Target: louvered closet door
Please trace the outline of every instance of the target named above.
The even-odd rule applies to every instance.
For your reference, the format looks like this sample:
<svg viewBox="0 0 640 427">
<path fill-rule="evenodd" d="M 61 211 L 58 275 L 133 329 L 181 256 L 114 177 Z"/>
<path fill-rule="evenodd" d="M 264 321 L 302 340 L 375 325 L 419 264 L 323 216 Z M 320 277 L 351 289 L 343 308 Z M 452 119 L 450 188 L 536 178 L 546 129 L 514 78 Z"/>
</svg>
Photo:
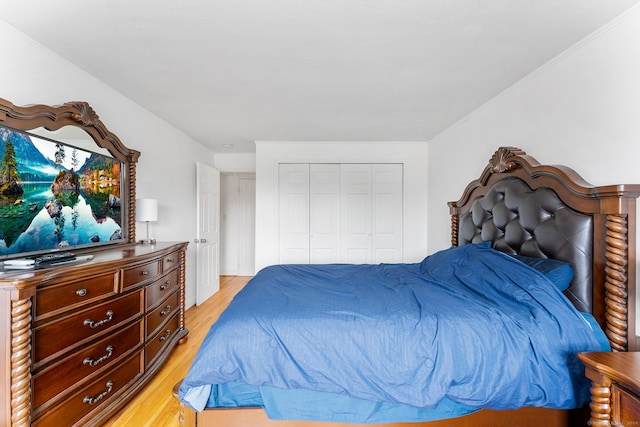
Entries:
<svg viewBox="0 0 640 427">
<path fill-rule="evenodd" d="M 279 262 L 283 264 L 294 263 L 308 264 L 310 260 L 309 253 L 309 164 L 279 164 L 279 228 L 278 232 L 279 238 Z"/>
<path fill-rule="evenodd" d="M 334 263 L 340 262 L 340 164 L 310 164 L 310 226 L 310 264 Z"/>
</svg>

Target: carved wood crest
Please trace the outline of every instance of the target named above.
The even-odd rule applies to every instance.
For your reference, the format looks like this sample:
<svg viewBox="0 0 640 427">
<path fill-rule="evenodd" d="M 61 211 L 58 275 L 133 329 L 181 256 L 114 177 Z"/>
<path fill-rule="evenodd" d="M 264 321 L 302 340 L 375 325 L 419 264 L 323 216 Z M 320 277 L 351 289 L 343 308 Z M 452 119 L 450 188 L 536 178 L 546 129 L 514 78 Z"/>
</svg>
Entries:
<svg viewBox="0 0 640 427">
<path fill-rule="evenodd" d="M 518 167 L 518 164 L 511 159 L 517 156 L 527 155 L 524 151 L 516 147 L 499 147 L 497 151 L 494 153 L 489 162 L 491 167 L 491 173 L 502 173 L 510 171 Z"/>
</svg>

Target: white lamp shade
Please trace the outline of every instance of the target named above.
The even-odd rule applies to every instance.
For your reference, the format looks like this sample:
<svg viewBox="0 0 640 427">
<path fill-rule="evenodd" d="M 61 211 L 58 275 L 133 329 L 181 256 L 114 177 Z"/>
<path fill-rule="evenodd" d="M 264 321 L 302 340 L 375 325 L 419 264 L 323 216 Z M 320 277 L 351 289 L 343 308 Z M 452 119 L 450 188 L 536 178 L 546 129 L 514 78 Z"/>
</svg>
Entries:
<svg viewBox="0 0 640 427">
<path fill-rule="evenodd" d="M 158 201 L 155 199 L 136 199 L 136 221 L 145 222 L 158 221 Z"/>
</svg>

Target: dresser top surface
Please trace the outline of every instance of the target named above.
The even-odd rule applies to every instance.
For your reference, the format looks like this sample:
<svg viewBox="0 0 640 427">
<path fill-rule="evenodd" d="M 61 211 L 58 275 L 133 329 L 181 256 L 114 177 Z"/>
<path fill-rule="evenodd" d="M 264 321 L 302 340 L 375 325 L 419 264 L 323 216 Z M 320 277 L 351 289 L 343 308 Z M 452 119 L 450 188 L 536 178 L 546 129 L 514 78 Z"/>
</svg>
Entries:
<svg viewBox="0 0 640 427">
<path fill-rule="evenodd" d="M 584 353 L 580 353 L 579 357 L 585 365 L 594 369 L 609 377 L 613 381 L 621 384 L 640 394 L 640 352 L 588 352 Z"/>
<path fill-rule="evenodd" d="M 115 247 L 93 252 L 78 252 L 78 255 L 93 254 L 92 259 L 76 263 L 55 266 L 34 270 L 12 270 L 0 268 L 0 291 L 4 289 L 19 289 L 29 287 L 40 282 L 64 276 L 90 274 L 93 269 L 102 268 L 107 265 L 111 265 L 115 268 L 126 263 L 138 260 L 144 260 L 163 256 L 187 245 L 187 242 L 164 242 L 151 245 L 135 244 Z"/>
</svg>

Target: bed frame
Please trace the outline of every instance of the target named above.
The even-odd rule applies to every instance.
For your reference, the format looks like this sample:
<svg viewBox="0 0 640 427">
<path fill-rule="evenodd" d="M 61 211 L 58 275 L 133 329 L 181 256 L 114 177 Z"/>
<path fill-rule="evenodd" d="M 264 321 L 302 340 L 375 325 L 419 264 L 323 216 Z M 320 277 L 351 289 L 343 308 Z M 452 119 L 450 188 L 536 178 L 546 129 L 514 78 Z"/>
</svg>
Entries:
<svg viewBox="0 0 640 427">
<path fill-rule="evenodd" d="M 451 242 L 454 246 L 491 240 L 494 248 L 509 253 L 519 253 L 529 256 L 554 258 L 571 262 L 575 268 L 575 276 L 565 294 L 579 310 L 592 313 L 605 331 L 614 351 L 628 351 L 630 337 L 635 337 L 635 326 L 628 319 L 635 319 L 635 304 L 627 304 L 635 299 L 636 199 L 640 194 L 640 185 L 614 185 L 595 187 L 585 181 L 572 168 L 542 165 L 516 147 L 500 147 L 493 155 L 479 178 L 468 185 L 459 201 L 449 202 L 451 218 Z M 543 408 L 523 408 L 510 411 L 481 410 L 463 417 L 432 422 L 375 424 L 379 427 L 446 426 L 540 426 L 551 427 L 587 425 L 589 414 L 588 408 L 572 411 Z M 361 424 L 269 420 L 261 408 L 223 409 L 210 409 L 197 413 L 181 404 L 180 423 L 186 427 L 201 426 L 330 427 L 363 426 Z"/>
</svg>

